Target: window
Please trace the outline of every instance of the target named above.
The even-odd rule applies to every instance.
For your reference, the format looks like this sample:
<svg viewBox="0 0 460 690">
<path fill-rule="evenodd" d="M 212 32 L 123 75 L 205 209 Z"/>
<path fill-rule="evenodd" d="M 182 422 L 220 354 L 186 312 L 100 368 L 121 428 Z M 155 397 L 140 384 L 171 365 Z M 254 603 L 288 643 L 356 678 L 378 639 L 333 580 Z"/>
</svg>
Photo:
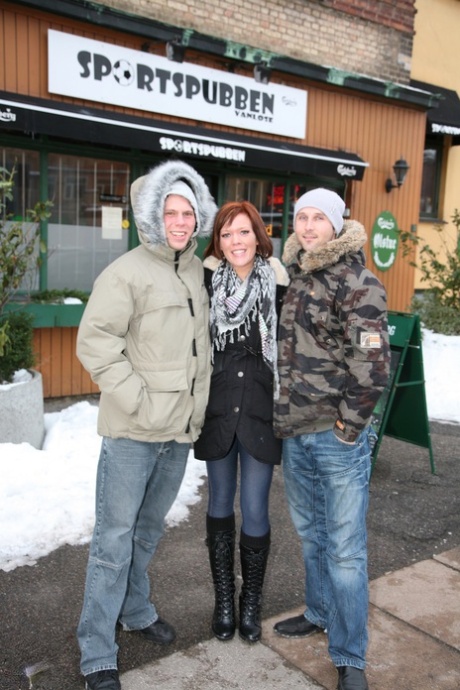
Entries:
<svg viewBox="0 0 460 690">
<path fill-rule="evenodd" d="M 267 231 L 272 240 L 273 246 L 273 252 L 275 256 L 280 257 L 281 251 L 281 244 L 283 221 L 283 212 L 285 192 L 285 183 L 244 177 L 228 177 L 226 181 L 225 194 L 225 201 L 239 201 L 246 200 L 252 203 L 256 207 L 265 223 Z"/>
<path fill-rule="evenodd" d="M 39 178 L 39 152 L 12 148 L 0 148 L 0 165 L 9 173 L 14 172 L 13 200 L 6 202 L 5 214 L 10 217 L 9 222 L 23 221 L 27 215 L 27 211 L 33 208 L 40 201 Z M 27 272 L 18 290 L 28 292 L 39 288 L 39 274 L 36 263 L 31 261 L 32 269 Z M 23 224 L 27 232 L 32 232 L 34 228 L 33 224 Z M 37 241 L 34 258 L 38 259 L 39 246 Z"/>
<path fill-rule="evenodd" d="M 129 165 L 125 163 L 68 155 L 48 154 L 48 196 L 53 203 L 52 214 L 48 224 L 48 289 L 76 289 L 90 292 L 95 279 L 104 268 L 116 258 L 128 250 L 129 206 Z M 110 229 L 106 220 L 110 213 L 112 218 Z"/>
<path fill-rule="evenodd" d="M 228 177 L 226 181 L 225 196 L 225 201 L 246 200 L 254 204 L 263 219 L 273 244 L 274 256 L 280 258 L 282 250 L 283 230 L 283 216 L 287 184 L 283 181 L 277 181 L 240 177 Z M 292 216 L 295 202 L 307 189 L 306 185 L 292 185 L 290 189 L 290 195 L 288 213 L 289 232 L 291 231 L 293 220 Z M 308 188 L 313 188 L 311 184 Z"/>
<path fill-rule="evenodd" d="M 90 292 L 95 279 L 106 266 L 128 249 L 129 231 L 129 193 L 130 165 L 126 163 L 95 158 L 48 153 L 48 198 L 53 204 L 48 222 L 47 251 L 43 262 L 47 279 L 41 289 L 73 289 Z M 14 197 L 7 207 L 7 213 L 12 215 L 12 220 L 23 220 L 27 210 L 33 208 L 40 199 L 40 152 L 13 148 L 0 148 L 0 165 L 8 171 L 15 170 L 14 183 Z M 40 289 L 38 271 L 34 271 L 20 287 L 26 291 Z"/>
<path fill-rule="evenodd" d="M 23 220 L 26 215 L 27 209 L 32 209 L 40 199 L 39 192 L 39 156 L 38 152 L 12 148 L 0 148 L 1 162 L 1 167 L 5 168 L 10 174 L 14 169 L 14 197 L 12 201 L 7 203 L 7 213 L 13 215 L 14 220 Z"/>
<path fill-rule="evenodd" d="M 436 219 L 440 217 L 439 200 L 439 189 L 440 185 L 443 145 L 443 137 L 427 137 L 425 144 L 422 180 L 422 187 L 420 203 L 420 218 Z"/>
<path fill-rule="evenodd" d="M 274 256 L 281 258 L 283 241 L 287 238 L 288 233 L 293 232 L 293 212 L 296 201 L 307 191 L 323 184 L 317 180 L 302 184 L 288 184 L 282 180 L 278 181 L 266 180 L 244 177 L 230 177 L 226 178 L 225 195 L 225 201 L 246 200 L 254 204 L 264 221 L 268 232 L 272 240 Z M 283 231 L 283 219 L 287 189 L 289 194 L 287 214 L 287 228 Z M 336 190 L 339 195 L 341 190 Z"/>
</svg>

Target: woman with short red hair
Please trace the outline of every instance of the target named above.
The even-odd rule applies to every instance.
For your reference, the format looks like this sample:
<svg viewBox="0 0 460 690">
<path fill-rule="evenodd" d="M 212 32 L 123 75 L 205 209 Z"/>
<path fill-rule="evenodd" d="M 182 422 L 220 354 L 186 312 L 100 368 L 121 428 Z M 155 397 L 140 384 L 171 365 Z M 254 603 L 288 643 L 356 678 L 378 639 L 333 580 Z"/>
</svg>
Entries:
<svg viewBox="0 0 460 690">
<path fill-rule="evenodd" d="M 226 203 L 216 215 L 211 241 L 205 253 L 205 279 L 211 301 L 210 323 L 213 359 L 213 370 L 205 423 L 200 436 L 194 445 L 195 458 L 207 461 L 209 495 L 207 517 L 207 542 L 215 592 L 215 606 L 212 623 L 213 632 L 219 640 L 232 640 L 236 627 L 234 605 L 235 582 L 234 575 L 235 520 L 234 503 L 237 487 L 238 460 L 240 468 L 240 500 L 242 519 L 240 538 L 241 569 L 243 581 L 240 597 L 239 635 L 244 641 L 257 642 L 261 635 L 260 613 L 262 589 L 270 545 L 269 494 L 274 466 L 281 462 L 281 447 L 272 430 L 273 399 L 277 392 L 277 309 L 288 283 L 287 273 L 279 260 L 272 257 L 273 248 L 262 219 L 256 208 L 246 200 Z"/>
</svg>

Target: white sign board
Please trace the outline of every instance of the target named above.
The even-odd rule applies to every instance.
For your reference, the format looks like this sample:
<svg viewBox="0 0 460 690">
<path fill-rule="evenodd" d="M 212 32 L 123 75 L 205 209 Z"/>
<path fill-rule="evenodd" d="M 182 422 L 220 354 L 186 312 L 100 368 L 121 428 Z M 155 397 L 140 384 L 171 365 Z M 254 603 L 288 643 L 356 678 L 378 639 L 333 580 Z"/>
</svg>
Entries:
<svg viewBox="0 0 460 690">
<path fill-rule="evenodd" d="M 250 78 L 188 63 L 175 63 L 166 58 L 53 30 L 48 30 L 48 91 L 52 93 L 174 116 L 262 132 L 304 139 L 306 131 L 307 92 L 303 90 L 276 84 L 261 84 Z"/>
<path fill-rule="evenodd" d="M 114 239 L 118 240 L 122 239 L 122 209 L 118 207 L 110 207 L 102 205 L 102 239 Z"/>
</svg>

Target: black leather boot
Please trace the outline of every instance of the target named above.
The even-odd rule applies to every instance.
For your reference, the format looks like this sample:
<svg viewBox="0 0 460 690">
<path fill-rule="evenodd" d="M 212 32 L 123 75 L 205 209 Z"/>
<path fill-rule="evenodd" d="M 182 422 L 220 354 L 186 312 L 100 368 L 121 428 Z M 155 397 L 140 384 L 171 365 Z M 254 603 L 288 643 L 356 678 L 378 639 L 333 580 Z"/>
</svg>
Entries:
<svg viewBox="0 0 460 690">
<path fill-rule="evenodd" d="M 212 628 L 214 635 L 220 640 L 225 641 L 233 639 L 236 626 L 234 600 L 235 589 L 234 570 L 235 524 L 234 515 L 224 518 L 213 518 L 207 515 L 207 542 L 215 595 L 215 606 L 212 621 Z"/>
<path fill-rule="evenodd" d="M 239 600 L 240 615 L 239 622 L 239 637 L 248 642 L 257 642 L 261 637 L 261 616 L 262 590 L 270 546 L 270 533 L 260 538 L 252 538 L 242 533 L 240 544 L 241 567 L 243 583 Z"/>
</svg>

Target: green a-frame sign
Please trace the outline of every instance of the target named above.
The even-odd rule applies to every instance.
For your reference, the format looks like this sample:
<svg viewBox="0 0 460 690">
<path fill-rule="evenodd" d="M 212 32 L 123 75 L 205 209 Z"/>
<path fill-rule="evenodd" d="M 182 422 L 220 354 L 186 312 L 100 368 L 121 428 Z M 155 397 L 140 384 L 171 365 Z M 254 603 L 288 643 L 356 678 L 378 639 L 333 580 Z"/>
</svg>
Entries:
<svg viewBox="0 0 460 690">
<path fill-rule="evenodd" d="M 391 368 L 389 382 L 374 410 L 372 425 L 378 436 L 372 454 L 372 470 L 376 461 L 384 434 L 428 449 L 432 474 L 436 473 L 431 443 L 426 401 L 421 333 L 419 316 L 415 314 L 389 311 L 388 316 L 388 324 L 391 353 Z"/>
</svg>

